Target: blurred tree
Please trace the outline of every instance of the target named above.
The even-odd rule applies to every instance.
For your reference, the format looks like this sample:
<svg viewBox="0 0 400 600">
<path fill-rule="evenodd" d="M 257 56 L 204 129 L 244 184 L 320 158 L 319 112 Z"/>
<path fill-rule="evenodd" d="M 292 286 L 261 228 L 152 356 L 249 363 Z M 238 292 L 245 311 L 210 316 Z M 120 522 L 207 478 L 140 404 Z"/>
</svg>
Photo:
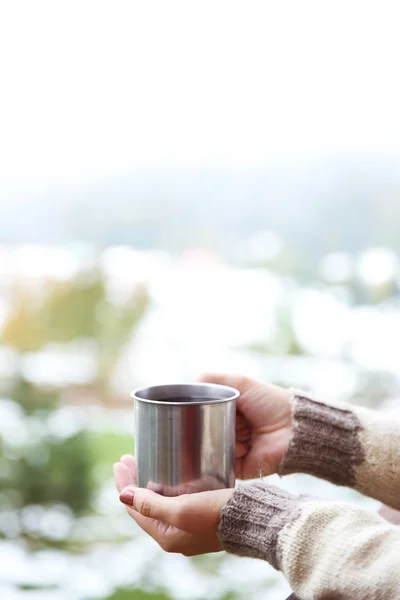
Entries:
<svg viewBox="0 0 400 600">
<path fill-rule="evenodd" d="M 37 438 L 19 448 L 11 447 L 0 437 L 0 447 L 7 475 L 0 480 L 0 490 L 15 511 L 31 504 L 49 505 L 54 504 L 67 504 L 74 513 L 79 514 L 87 511 L 93 493 L 92 478 L 92 473 L 95 462 L 92 454 L 87 432 L 81 431 L 64 440 L 45 436 L 38 442 Z"/>
<path fill-rule="evenodd" d="M 86 278 L 81 277 L 65 282 L 48 282 L 45 291 L 44 300 L 38 310 L 36 315 L 41 325 L 42 334 L 46 342 L 68 342 L 78 338 L 98 338 L 100 325 L 96 313 L 96 308 L 104 299 L 106 292 L 104 283 L 97 273 L 92 273 Z"/>
<path fill-rule="evenodd" d="M 15 286 L 12 291 L 11 296 L 11 310 L 0 337 L 1 342 L 14 348 L 20 352 L 26 352 L 39 350 L 44 343 L 43 336 L 43 331 L 40 323 L 37 319 L 37 306 L 34 305 L 34 299 L 27 289 L 20 286 Z"/>
<path fill-rule="evenodd" d="M 96 307 L 97 333 L 95 340 L 98 347 L 98 378 L 103 387 L 107 387 L 116 362 L 123 347 L 130 338 L 145 314 L 149 305 L 149 296 L 146 288 L 142 286 L 138 286 L 130 295 L 125 304 L 116 306 L 104 297 L 101 300 Z"/>
<path fill-rule="evenodd" d="M 48 343 L 67 344 L 77 339 L 90 339 L 97 351 L 98 369 L 92 395 L 99 397 L 108 391 L 109 380 L 122 347 L 132 335 L 148 306 L 148 291 L 139 285 L 121 302 L 111 303 L 106 283 L 96 268 L 69 281 L 47 281 L 42 285 L 17 285 L 11 290 L 10 313 L 0 335 L 0 342 L 14 348 L 22 359 L 25 353 L 38 351 Z M 8 393 L 9 398 L 23 409 L 20 426 L 23 436 L 15 436 L 15 440 L 0 435 L 0 446 L 5 476 L 0 483 L 0 490 L 15 510 L 30 504 L 42 504 L 65 503 L 76 514 L 88 511 L 94 490 L 94 471 L 98 462 L 92 437 L 88 431 L 57 432 L 48 427 L 48 419 L 67 390 L 60 384 L 50 388 L 40 387 L 23 377 L 21 367 Z"/>
<path fill-rule="evenodd" d="M 48 281 L 38 290 L 25 288 L 20 285 L 14 287 L 11 294 L 11 311 L 0 335 L 0 342 L 12 347 L 21 353 L 36 351 L 50 343 L 68 343 L 78 339 L 90 339 L 96 345 L 98 357 L 98 383 L 103 389 L 108 387 L 109 379 L 122 348 L 142 318 L 148 306 L 149 298 L 145 287 L 137 286 L 122 303 L 117 304 L 110 301 L 104 281 L 97 270 L 90 273 L 86 273 L 66 282 Z"/>
<path fill-rule="evenodd" d="M 34 414 L 41 416 L 47 416 L 49 412 L 55 409 L 58 403 L 59 397 L 59 390 L 51 388 L 39 388 L 18 374 L 12 390 L 12 399 L 23 408 L 27 415 Z"/>
</svg>

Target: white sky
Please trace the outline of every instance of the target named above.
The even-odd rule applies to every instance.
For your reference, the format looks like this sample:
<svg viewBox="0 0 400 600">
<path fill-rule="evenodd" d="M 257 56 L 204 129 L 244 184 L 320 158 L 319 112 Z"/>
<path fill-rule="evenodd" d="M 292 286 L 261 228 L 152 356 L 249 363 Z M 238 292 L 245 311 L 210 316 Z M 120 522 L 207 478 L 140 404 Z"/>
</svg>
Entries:
<svg viewBox="0 0 400 600">
<path fill-rule="evenodd" d="M 170 0 L 77 0 L 0 0 L 0 174 L 14 178 L 70 178 L 117 172 L 137 166 L 179 164 L 211 164 L 253 166 L 274 158 L 299 157 L 366 152 L 396 155 L 400 152 L 399 1 L 334 1 Z"/>
</svg>

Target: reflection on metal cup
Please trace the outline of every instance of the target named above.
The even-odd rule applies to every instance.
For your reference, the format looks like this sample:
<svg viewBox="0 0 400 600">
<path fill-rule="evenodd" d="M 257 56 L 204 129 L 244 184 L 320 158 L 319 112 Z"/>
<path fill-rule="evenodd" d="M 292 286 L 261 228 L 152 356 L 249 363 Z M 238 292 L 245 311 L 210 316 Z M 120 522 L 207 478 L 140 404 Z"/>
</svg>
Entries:
<svg viewBox="0 0 400 600">
<path fill-rule="evenodd" d="M 185 384 L 163 385 L 140 388 L 131 393 L 135 403 L 135 451 L 139 486 L 151 489 L 164 495 L 172 496 L 206 490 L 234 487 L 235 481 L 235 402 L 240 393 L 233 388 L 220 385 L 202 384 Z"/>
</svg>

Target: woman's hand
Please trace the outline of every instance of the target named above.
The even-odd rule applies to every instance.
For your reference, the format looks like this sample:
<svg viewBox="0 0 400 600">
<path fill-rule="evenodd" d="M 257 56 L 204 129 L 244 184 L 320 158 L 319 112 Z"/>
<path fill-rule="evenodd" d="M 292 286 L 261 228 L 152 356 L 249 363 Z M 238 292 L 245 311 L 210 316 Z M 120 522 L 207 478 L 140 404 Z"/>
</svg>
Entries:
<svg viewBox="0 0 400 600">
<path fill-rule="evenodd" d="M 288 390 L 269 384 L 256 381 L 243 376 L 219 374 L 208 374 L 201 377 L 201 381 L 211 383 L 227 385 L 239 390 L 240 396 L 237 402 L 236 429 L 236 474 L 239 479 L 247 479 L 270 475 L 276 472 L 286 450 L 292 433 L 292 424 L 290 394 Z"/>
<path fill-rule="evenodd" d="M 205 553 L 216 552 L 222 550 L 217 537 L 217 530 L 222 509 L 233 493 L 234 489 L 226 489 L 183 495 L 175 497 L 165 497 L 149 490 L 136 487 L 136 467 L 134 457 L 127 455 L 122 457 L 120 461 L 114 465 L 114 471 L 117 488 L 120 493 L 120 500 L 126 505 L 128 513 L 136 523 L 160 545 L 163 550 L 191 556 Z"/>
</svg>

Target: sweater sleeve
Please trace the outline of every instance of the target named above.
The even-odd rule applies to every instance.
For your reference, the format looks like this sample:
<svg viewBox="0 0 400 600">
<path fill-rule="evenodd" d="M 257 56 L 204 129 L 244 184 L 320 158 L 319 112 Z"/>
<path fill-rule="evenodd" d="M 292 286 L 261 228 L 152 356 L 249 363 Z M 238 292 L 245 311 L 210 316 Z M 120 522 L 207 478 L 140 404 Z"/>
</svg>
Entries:
<svg viewBox="0 0 400 600">
<path fill-rule="evenodd" d="M 264 559 L 284 573 L 297 597 L 303 600 L 369 600 L 374 597 L 383 600 L 394 600 L 400 598 L 400 527 L 388 523 L 378 515 L 349 504 L 329 503 L 305 497 L 295 496 L 277 488 L 260 484 L 250 484 L 237 489 L 223 510 L 218 530 L 219 539 L 226 550 L 235 554 Z"/>
<path fill-rule="evenodd" d="M 307 473 L 327 480 L 335 484 L 354 488 L 366 495 L 394 508 L 400 509 L 400 420 L 388 415 L 358 407 L 332 406 L 315 400 L 303 393 L 295 393 L 293 397 L 293 436 L 279 469 L 281 475 L 298 472 Z"/>
</svg>

